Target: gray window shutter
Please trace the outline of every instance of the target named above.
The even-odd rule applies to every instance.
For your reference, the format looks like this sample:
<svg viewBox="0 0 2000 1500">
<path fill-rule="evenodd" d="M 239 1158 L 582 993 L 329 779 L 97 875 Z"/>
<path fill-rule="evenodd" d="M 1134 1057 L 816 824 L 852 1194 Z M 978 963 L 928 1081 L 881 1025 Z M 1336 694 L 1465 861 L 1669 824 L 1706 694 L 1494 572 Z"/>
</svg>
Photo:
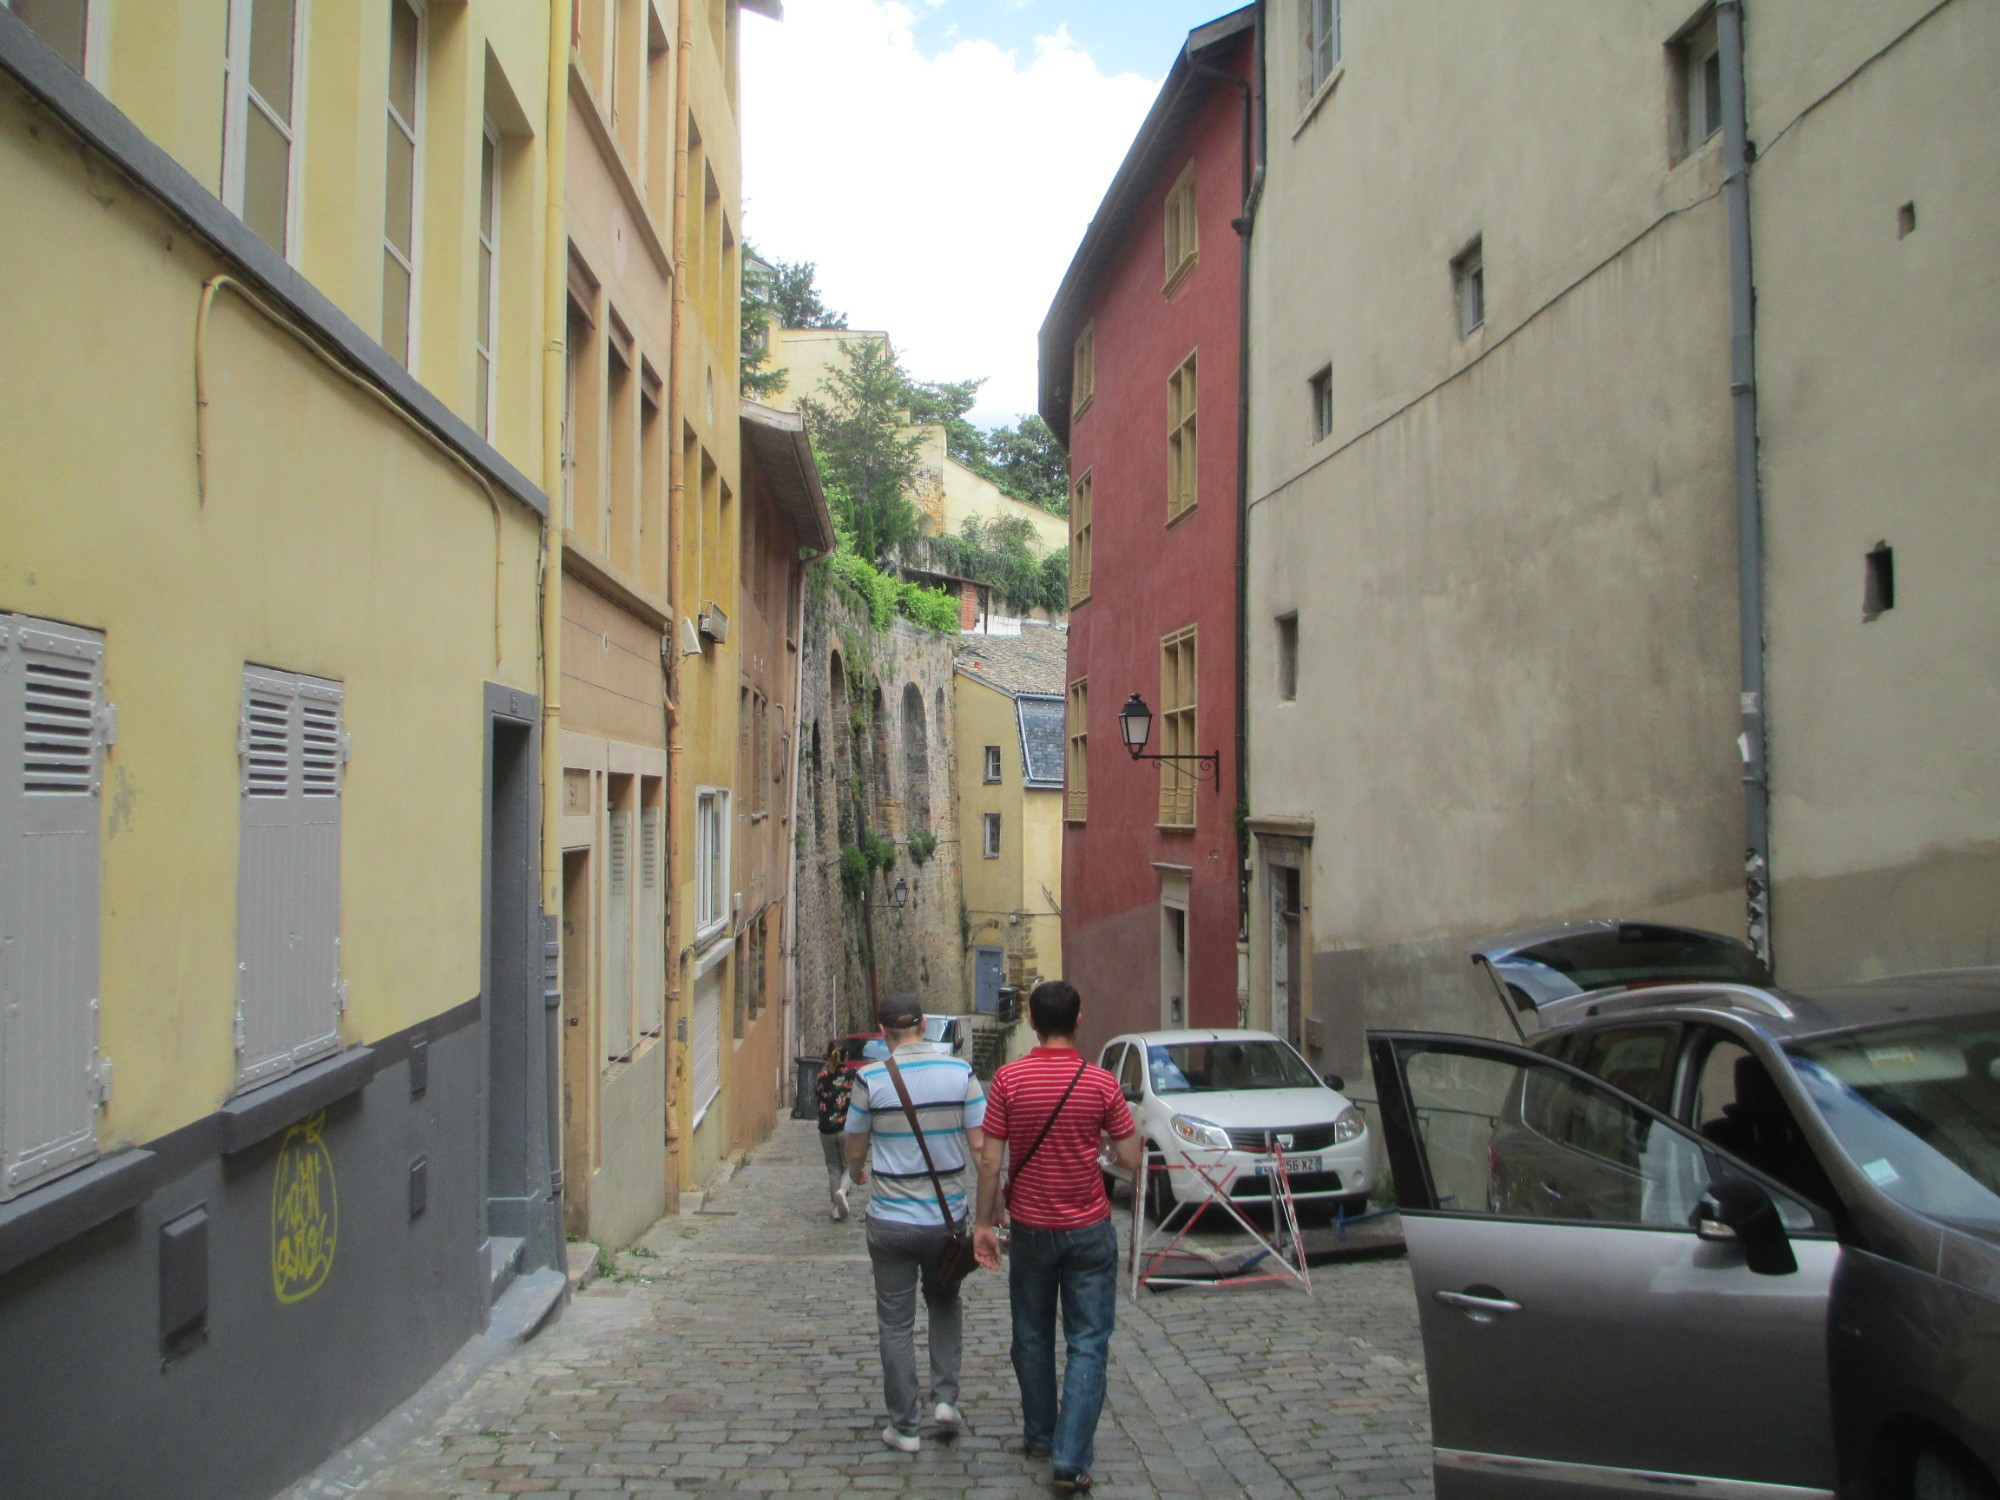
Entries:
<svg viewBox="0 0 2000 1500">
<path fill-rule="evenodd" d="M 633 1050 L 632 1027 L 632 856 L 632 811 L 613 809 L 609 815 L 608 870 L 605 931 L 605 1052 L 607 1061 L 628 1058 Z"/>
<path fill-rule="evenodd" d="M 721 1091 L 721 1053 L 723 965 L 717 964 L 707 973 L 698 977 L 695 984 L 691 1078 L 694 1095 L 693 1126 L 698 1126 Z"/>
<path fill-rule="evenodd" d="M 340 811 L 346 754 L 340 684 L 252 665 L 244 670 L 239 742 L 241 810 L 238 898 L 237 1089 L 244 1090 L 272 1080 L 339 1048 L 339 1019 L 346 999 L 339 964 Z"/>
<path fill-rule="evenodd" d="M 95 1158 L 95 1110 L 108 1088 L 109 1068 L 97 1056 L 102 765 L 111 720 L 103 699 L 103 637 L 96 633 L 23 616 L 0 615 L 0 828 L 0 1200 L 5 1200 Z"/>
<path fill-rule="evenodd" d="M 638 1033 L 657 1036 L 663 1028 L 664 944 L 662 884 L 664 848 L 662 806 L 647 806 L 641 812 L 637 956 L 635 982 Z"/>
</svg>

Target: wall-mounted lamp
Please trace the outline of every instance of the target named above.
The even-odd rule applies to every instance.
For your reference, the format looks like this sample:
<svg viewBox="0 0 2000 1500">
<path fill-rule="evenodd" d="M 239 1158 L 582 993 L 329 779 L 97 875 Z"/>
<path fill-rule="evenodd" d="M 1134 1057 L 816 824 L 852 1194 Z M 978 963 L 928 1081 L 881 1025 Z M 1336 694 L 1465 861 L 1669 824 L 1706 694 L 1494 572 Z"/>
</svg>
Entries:
<svg viewBox="0 0 2000 1500">
<path fill-rule="evenodd" d="M 909 900 L 910 890 L 909 884 L 906 878 L 899 878 L 891 894 L 892 905 L 898 909 L 905 908 Z"/>
<path fill-rule="evenodd" d="M 1174 761 L 1195 761 L 1203 768 L 1201 774 L 1212 775 L 1216 792 L 1221 792 L 1219 752 L 1200 754 L 1147 754 L 1144 749 L 1150 734 L 1152 712 L 1139 693 L 1133 691 L 1118 715 L 1123 742 L 1133 760 Z"/>
</svg>

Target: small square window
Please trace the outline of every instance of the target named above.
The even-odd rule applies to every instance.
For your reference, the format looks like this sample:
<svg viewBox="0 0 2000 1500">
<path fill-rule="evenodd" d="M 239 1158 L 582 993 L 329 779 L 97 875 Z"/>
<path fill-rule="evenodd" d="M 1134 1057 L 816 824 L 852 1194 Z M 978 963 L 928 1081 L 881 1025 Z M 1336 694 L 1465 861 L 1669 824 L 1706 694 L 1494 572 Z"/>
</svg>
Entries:
<svg viewBox="0 0 2000 1500">
<path fill-rule="evenodd" d="M 1294 612 L 1276 618 L 1277 696 L 1280 701 L 1296 701 L 1298 694 L 1298 615 Z"/>
<path fill-rule="evenodd" d="M 1001 747 L 997 745 L 986 745 L 984 749 L 984 769 L 983 780 L 987 783 L 999 783 L 1002 779 L 1002 762 Z"/>
<path fill-rule="evenodd" d="M 990 812 L 982 815 L 983 839 L 983 854 L 985 858 L 993 859 L 999 857 L 1001 852 L 1001 814 Z"/>
<path fill-rule="evenodd" d="M 1459 338 L 1468 338 L 1485 322 L 1483 277 L 1483 241 L 1477 237 L 1451 264 Z"/>
<path fill-rule="evenodd" d="M 1315 443 L 1322 441 L 1330 435 L 1333 427 L 1333 402 L 1331 380 L 1331 365 L 1322 369 L 1311 378 L 1310 387 L 1312 414 L 1312 436 Z"/>
<path fill-rule="evenodd" d="M 1669 44 L 1672 97 L 1670 105 L 1675 160 L 1691 155 L 1722 128 L 1722 80 L 1718 30 L 1713 8 L 1708 7 Z"/>
</svg>

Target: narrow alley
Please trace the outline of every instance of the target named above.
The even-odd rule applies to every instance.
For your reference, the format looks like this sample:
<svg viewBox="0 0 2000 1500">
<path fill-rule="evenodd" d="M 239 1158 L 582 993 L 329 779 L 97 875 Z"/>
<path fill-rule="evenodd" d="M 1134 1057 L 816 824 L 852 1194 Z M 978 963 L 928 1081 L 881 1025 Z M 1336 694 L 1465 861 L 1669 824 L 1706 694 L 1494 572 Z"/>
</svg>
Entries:
<svg viewBox="0 0 2000 1500">
<path fill-rule="evenodd" d="M 861 1223 L 829 1221 L 813 1124 L 786 1120 L 697 1211 L 667 1217 L 574 1300 L 558 1322 L 493 1366 L 378 1472 L 302 1492 L 382 1497 L 673 1495 L 782 1493 L 1046 1496 L 1048 1465 L 1022 1456 L 1003 1277 L 982 1273 L 968 1280 L 962 1438 L 926 1441 L 915 1457 L 885 1451 L 872 1295 Z M 1121 1296 L 1096 1467 L 1098 1496 L 1358 1496 L 1430 1494 L 1429 1434 L 1421 1353 L 1407 1262 L 1397 1257 L 1316 1267 L 1311 1296 L 1286 1285 Z"/>
</svg>

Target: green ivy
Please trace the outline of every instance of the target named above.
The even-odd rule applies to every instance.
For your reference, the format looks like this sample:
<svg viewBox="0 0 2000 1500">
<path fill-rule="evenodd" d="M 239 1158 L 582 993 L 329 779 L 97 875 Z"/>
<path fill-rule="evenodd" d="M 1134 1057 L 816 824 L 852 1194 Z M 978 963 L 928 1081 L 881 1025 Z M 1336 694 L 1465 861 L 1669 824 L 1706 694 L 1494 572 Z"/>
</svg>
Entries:
<svg viewBox="0 0 2000 1500">
<path fill-rule="evenodd" d="M 858 900 L 866 889 L 870 874 L 870 865 L 867 855 L 856 845 L 844 845 L 840 854 L 840 881 L 843 892 L 850 900 Z"/>
<path fill-rule="evenodd" d="M 928 829 L 919 829 L 910 834 L 907 841 L 907 852 L 913 864 L 920 868 L 926 864 L 934 853 L 938 842 L 935 832 Z"/>
</svg>

